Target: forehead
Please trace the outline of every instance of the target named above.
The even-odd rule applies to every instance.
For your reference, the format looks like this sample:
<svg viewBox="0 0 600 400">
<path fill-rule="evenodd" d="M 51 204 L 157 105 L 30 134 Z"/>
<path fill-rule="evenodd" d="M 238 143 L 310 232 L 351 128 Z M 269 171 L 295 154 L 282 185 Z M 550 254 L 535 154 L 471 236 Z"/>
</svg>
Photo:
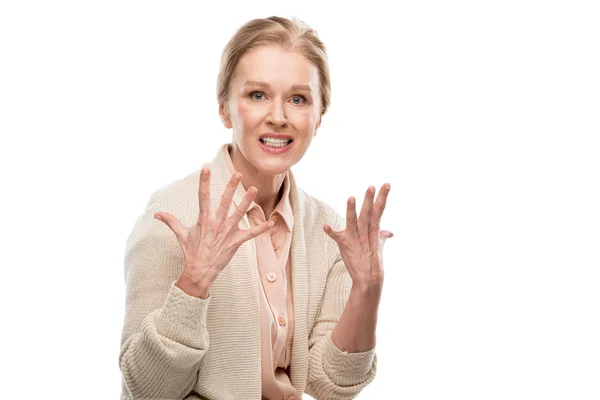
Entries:
<svg viewBox="0 0 600 400">
<path fill-rule="evenodd" d="M 286 51 L 277 46 L 264 46 L 250 50 L 240 60 L 237 66 L 234 78 L 233 80 L 239 85 L 243 85 L 246 81 L 259 81 L 268 83 L 275 86 L 279 85 L 283 86 L 300 85 L 309 85 L 315 91 L 318 89 L 319 79 L 317 68 L 305 57 L 297 51 Z"/>
</svg>

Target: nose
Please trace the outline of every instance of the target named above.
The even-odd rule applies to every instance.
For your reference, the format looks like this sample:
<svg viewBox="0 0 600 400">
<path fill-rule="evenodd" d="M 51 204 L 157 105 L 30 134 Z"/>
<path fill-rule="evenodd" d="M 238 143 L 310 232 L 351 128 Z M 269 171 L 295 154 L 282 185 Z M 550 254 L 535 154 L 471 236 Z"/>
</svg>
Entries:
<svg viewBox="0 0 600 400">
<path fill-rule="evenodd" d="M 285 111 L 283 105 L 277 101 L 273 101 L 269 111 L 269 116 L 268 114 L 267 122 L 274 125 L 283 126 L 287 124 L 287 119 L 285 115 Z"/>
</svg>

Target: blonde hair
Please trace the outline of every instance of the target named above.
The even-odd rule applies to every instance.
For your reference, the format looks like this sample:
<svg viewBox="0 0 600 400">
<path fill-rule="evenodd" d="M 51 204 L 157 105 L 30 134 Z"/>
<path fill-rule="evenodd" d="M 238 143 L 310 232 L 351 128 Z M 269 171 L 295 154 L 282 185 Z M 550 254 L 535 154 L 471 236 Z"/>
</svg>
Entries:
<svg viewBox="0 0 600 400">
<path fill-rule="evenodd" d="M 295 18 L 290 19 L 274 16 L 266 18 L 250 20 L 240 27 L 225 47 L 222 54 L 217 84 L 217 100 L 220 105 L 226 103 L 229 99 L 229 87 L 239 60 L 250 50 L 265 45 L 279 45 L 285 50 L 293 50 L 299 52 L 315 65 L 319 74 L 319 88 L 321 100 L 321 115 L 325 114 L 329 106 L 331 90 L 328 61 L 325 46 L 318 36 L 317 32 L 301 21 Z"/>
</svg>

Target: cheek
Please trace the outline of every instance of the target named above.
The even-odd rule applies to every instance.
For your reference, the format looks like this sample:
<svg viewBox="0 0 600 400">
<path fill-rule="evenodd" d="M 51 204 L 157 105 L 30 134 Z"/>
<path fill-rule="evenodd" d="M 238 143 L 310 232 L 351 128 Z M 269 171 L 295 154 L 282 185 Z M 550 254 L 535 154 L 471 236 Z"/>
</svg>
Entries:
<svg viewBox="0 0 600 400">
<path fill-rule="evenodd" d="M 313 128 L 318 120 L 318 118 L 312 113 L 307 113 L 303 112 L 301 113 L 295 113 L 290 120 L 298 129 L 303 130 L 307 130 Z"/>
<path fill-rule="evenodd" d="M 255 124 L 262 119 L 262 115 L 259 107 L 252 107 L 244 104 L 240 104 L 237 109 L 237 113 L 242 126 L 254 125 Z"/>
</svg>

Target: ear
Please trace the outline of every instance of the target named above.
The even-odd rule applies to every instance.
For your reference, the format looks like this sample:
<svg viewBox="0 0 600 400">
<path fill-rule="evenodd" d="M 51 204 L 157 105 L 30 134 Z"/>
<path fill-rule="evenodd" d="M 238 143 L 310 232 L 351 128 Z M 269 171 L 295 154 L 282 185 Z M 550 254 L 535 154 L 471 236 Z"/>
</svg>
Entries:
<svg viewBox="0 0 600 400">
<path fill-rule="evenodd" d="M 231 129 L 232 125 L 230 117 L 227 108 L 225 104 L 220 104 L 219 107 L 219 114 L 224 125 L 227 129 Z"/>
<path fill-rule="evenodd" d="M 313 137 L 316 136 L 318 128 L 320 127 L 322 120 L 322 115 L 321 117 L 320 115 L 319 120 L 316 125 L 314 132 Z"/>
</svg>

